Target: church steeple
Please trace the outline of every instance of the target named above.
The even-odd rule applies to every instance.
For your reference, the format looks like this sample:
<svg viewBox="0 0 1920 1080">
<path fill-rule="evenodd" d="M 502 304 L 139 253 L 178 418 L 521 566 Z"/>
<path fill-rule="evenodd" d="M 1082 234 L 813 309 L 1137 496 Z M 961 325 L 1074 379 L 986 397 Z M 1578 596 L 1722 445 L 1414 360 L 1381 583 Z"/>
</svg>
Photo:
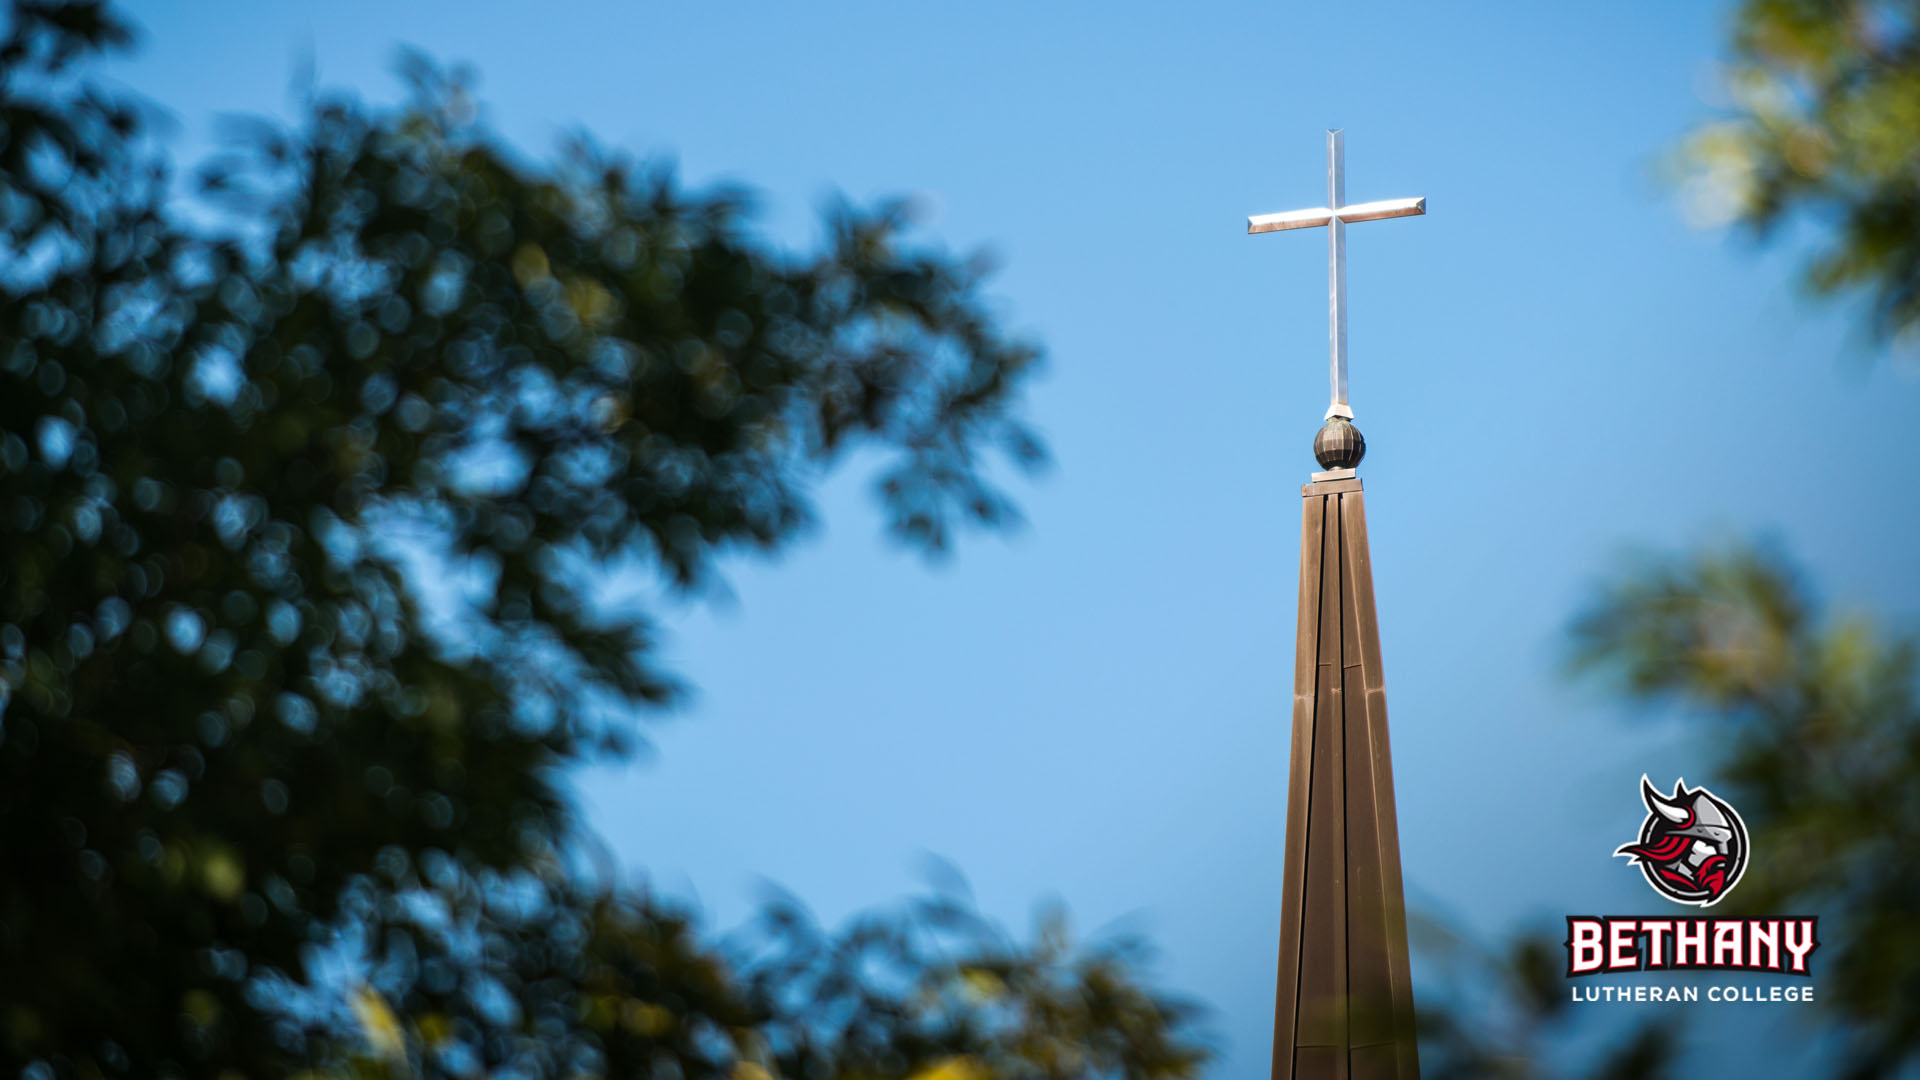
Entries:
<svg viewBox="0 0 1920 1080">
<path fill-rule="evenodd" d="M 1304 488 L 1295 682 L 1272 1080 L 1417 1080 L 1419 1073 L 1384 684 L 1361 480 L 1354 473 L 1366 450 L 1348 402 L 1346 310 L 1346 223 L 1425 214 L 1423 197 L 1352 205 L 1344 203 L 1343 138 L 1335 130 L 1328 133 L 1328 203 L 1326 207 L 1248 218 L 1250 234 L 1325 225 L 1329 230 L 1329 324 L 1331 403 L 1313 447 L 1322 468 Z"/>
</svg>

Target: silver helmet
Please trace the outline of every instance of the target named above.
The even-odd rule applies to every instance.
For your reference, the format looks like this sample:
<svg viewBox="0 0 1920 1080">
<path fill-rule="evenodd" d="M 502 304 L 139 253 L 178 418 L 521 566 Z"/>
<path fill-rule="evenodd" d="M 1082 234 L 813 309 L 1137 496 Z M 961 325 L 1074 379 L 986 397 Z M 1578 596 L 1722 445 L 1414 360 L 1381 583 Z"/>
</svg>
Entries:
<svg viewBox="0 0 1920 1080">
<path fill-rule="evenodd" d="M 1709 795 L 1702 791 L 1687 800 L 1684 780 L 1677 780 L 1672 796 L 1663 796 L 1643 778 L 1643 799 L 1650 810 L 1678 827 L 1668 830 L 1668 835 L 1688 836 L 1723 844 L 1730 842 L 1735 834 L 1733 824 Z"/>
</svg>

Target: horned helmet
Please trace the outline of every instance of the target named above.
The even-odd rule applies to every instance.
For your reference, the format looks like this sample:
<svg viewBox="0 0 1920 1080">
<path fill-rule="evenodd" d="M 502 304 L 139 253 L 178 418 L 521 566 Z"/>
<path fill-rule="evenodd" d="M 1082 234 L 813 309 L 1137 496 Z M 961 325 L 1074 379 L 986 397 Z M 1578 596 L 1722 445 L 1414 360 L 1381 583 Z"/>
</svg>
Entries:
<svg viewBox="0 0 1920 1080">
<path fill-rule="evenodd" d="M 1663 831 L 1665 835 L 1693 837 L 1714 842 L 1723 849 L 1735 838 L 1735 830 L 1731 821 L 1704 789 L 1696 789 L 1689 803 L 1683 780 L 1677 780 L 1672 798 L 1663 796 L 1643 776 L 1642 797 L 1649 810 L 1673 824 Z"/>
<path fill-rule="evenodd" d="M 1614 852 L 1640 868 L 1651 888 L 1677 902 L 1702 906 L 1713 904 L 1737 883 L 1747 864 L 1748 844 L 1745 826 L 1731 806 L 1704 787 L 1690 788 L 1678 779 L 1671 795 L 1662 795 L 1643 774 L 1640 793 L 1648 812 L 1636 843 L 1624 844 Z"/>
</svg>

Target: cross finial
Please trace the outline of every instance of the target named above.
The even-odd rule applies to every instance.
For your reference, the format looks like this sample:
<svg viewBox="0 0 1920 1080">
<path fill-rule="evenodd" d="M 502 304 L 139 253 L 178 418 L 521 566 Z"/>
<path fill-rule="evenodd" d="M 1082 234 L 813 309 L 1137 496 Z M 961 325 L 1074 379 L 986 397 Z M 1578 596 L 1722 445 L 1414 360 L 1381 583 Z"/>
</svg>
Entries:
<svg viewBox="0 0 1920 1080">
<path fill-rule="evenodd" d="M 1342 418 L 1350 420 L 1353 414 L 1348 402 L 1346 267 L 1345 227 L 1348 223 L 1425 214 L 1425 197 L 1389 200 L 1347 205 L 1344 196 L 1344 139 L 1342 130 L 1327 131 L 1328 173 L 1328 205 L 1316 208 L 1248 217 L 1248 234 L 1254 234 L 1323 226 L 1329 227 L 1329 323 L 1331 402 L 1324 419 Z"/>
</svg>

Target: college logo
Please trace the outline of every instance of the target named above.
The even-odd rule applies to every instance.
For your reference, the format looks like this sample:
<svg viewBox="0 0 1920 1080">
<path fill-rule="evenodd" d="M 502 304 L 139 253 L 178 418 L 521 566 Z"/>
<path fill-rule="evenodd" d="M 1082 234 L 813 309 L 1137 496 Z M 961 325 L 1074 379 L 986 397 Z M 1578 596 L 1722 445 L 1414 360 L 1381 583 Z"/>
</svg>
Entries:
<svg viewBox="0 0 1920 1080">
<path fill-rule="evenodd" d="M 1652 916 L 1568 916 L 1566 945 L 1570 980 L 1590 975 L 1635 973 L 1756 972 L 1811 978 L 1810 956 L 1819 946 L 1817 916 L 1727 918 L 1669 914 Z M 1639 868 L 1654 891 L 1678 903 L 1706 907 L 1719 901 L 1737 885 L 1747 866 L 1750 848 L 1747 827 L 1732 806 L 1703 787 L 1690 788 L 1677 779 L 1671 795 L 1661 794 L 1643 774 L 1640 787 L 1647 814 L 1636 841 L 1614 851 Z M 1812 985 L 1746 986 L 1658 982 L 1570 987 L 1571 1001 L 1696 1002 L 1704 995 L 1708 1002 L 1812 1002 Z"/>
<path fill-rule="evenodd" d="M 1640 791 L 1648 811 L 1637 842 L 1621 846 L 1613 854 L 1626 857 L 1641 870 L 1651 888 L 1675 902 L 1704 907 L 1716 903 L 1735 887 L 1747 867 L 1749 852 L 1748 832 L 1734 808 L 1704 787 L 1689 788 L 1677 779 L 1671 796 L 1662 795 L 1643 774 Z"/>
</svg>

